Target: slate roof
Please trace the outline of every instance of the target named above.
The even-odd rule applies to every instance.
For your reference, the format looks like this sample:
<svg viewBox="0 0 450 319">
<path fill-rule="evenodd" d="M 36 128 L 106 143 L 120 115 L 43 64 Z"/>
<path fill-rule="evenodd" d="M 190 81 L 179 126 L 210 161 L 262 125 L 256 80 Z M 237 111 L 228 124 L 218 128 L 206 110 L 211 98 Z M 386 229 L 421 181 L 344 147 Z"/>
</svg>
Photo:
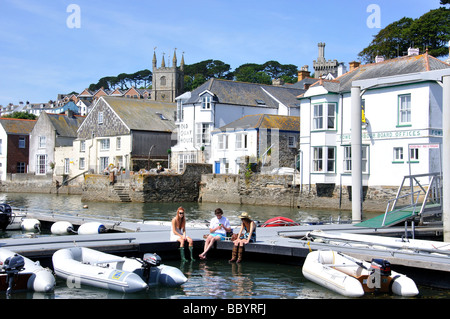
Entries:
<svg viewBox="0 0 450 319">
<path fill-rule="evenodd" d="M 119 97 L 103 96 L 101 98 L 109 105 L 130 130 L 156 131 L 171 132 L 175 131 L 176 127 L 174 120 L 174 113 L 176 110 L 176 103 L 166 103 L 148 100 L 123 98 Z"/>
<path fill-rule="evenodd" d="M 259 129 L 263 128 L 268 129 L 277 128 L 281 131 L 285 131 L 300 132 L 300 120 L 298 116 L 270 115 L 272 114 L 257 114 L 255 115 L 248 115 L 241 118 L 219 128 L 212 132 L 222 132 L 240 130 L 255 129 Z"/>
<path fill-rule="evenodd" d="M 82 123 L 86 117 L 80 116 L 69 116 L 62 114 L 52 114 L 46 113 L 50 121 L 54 127 L 58 136 L 69 137 L 77 138 L 77 131 L 79 127 Z"/>
<path fill-rule="evenodd" d="M 213 78 L 209 80 L 194 90 L 193 89 L 190 99 L 184 103 L 187 104 L 192 104 L 200 102 L 201 100 L 200 94 L 207 90 L 214 94 L 215 102 L 223 104 L 274 108 L 278 108 L 279 105 L 275 98 L 288 107 L 298 107 L 297 96 L 305 92 L 305 90 L 303 89 L 292 87 L 284 87 L 251 83 L 232 81 Z M 260 104 L 262 100 L 265 104 Z"/>
<path fill-rule="evenodd" d="M 372 79 L 376 78 L 423 72 L 450 68 L 450 65 L 426 53 L 421 55 L 413 55 L 395 58 L 381 62 L 362 65 L 357 68 L 356 69 L 346 73 L 332 81 L 324 80 L 319 80 L 310 87 L 313 87 L 319 85 L 323 86 L 329 92 L 339 93 L 344 92 L 348 92 L 351 90 L 352 82 L 358 80 Z"/>
<path fill-rule="evenodd" d="M 29 135 L 31 132 L 36 122 L 36 120 L 14 119 L 12 119 L 0 118 L 0 123 L 3 127 L 7 134 L 18 135 Z"/>
</svg>

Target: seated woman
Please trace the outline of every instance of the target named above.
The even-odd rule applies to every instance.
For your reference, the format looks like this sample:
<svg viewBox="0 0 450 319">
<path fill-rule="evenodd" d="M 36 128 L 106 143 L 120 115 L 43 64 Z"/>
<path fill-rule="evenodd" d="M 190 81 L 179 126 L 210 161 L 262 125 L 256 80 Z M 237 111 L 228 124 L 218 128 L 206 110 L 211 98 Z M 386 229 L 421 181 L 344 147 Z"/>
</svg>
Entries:
<svg viewBox="0 0 450 319">
<path fill-rule="evenodd" d="M 242 261 L 242 257 L 244 249 L 244 245 L 248 244 L 250 242 L 256 242 L 256 223 L 251 220 L 251 216 L 246 212 L 242 212 L 239 218 L 241 218 L 241 227 L 236 240 L 235 239 L 232 254 L 232 259 L 230 259 L 230 262 L 235 262 L 239 263 Z"/>
<path fill-rule="evenodd" d="M 184 248 L 185 241 L 187 241 L 189 245 L 190 254 L 191 260 L 195 260 L 193 257 L 193 240 L 186 235 L 186 231 L 185 227 L 186 223 L 185 212 L 183 207 L 179 207 L 177 210 L 177 215 L 172 220 L 172 228 L 170 234 L 170 241 L 180 241 L 180 249 L 179 247 L 180 252 L 181 260 L 186 261 L 185 255 Z"/>
<path fill-rule="evenodd" d="M 223 216 L 223 212 L 221 208 L 217 208 L 215 211 L 215 217 L 211 219 L 210 226 L 210 233 L 206 239 L 204 247 L 204 251 L 199 255 L 200 259 L 206 259 L 206 255 L 208 251 L 212 246 L 214 242 L 225 238 L 227 233 L 227 232 L 231 232 L 231 226 L 228 219 Z"/>
</svg>

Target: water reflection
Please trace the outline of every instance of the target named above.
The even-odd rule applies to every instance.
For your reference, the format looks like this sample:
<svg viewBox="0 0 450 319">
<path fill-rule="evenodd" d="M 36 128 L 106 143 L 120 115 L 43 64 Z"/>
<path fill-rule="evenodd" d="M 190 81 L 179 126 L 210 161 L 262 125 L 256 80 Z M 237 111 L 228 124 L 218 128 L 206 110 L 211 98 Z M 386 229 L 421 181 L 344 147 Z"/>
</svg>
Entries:
<svg viewBox="0 0 450 319">
<path fill-rule="evenodd" d="M 339 220 L 343 221 L 351 219 L 351 212 L 345 211 L 321 210 L 306 210 L 288 207 L 243 205 L 235 204 L 213 203 L 123 203 L 101 202 L 83 202 L 80 195 L 29 194 L 8 193 L 4 193 L 0 195 L 0 203 L 8 203 L 12 206 L 35 210 L 51 211 L 61 213 L 79 214 L 91 216 L 103 216 L 132 219 L 148 221 L 153 220 L 170 221 L 173 217 L 178 207 L 183 206 L 187 214 L 186 217 L 188 221 L 199 221 L 210 220 L 214 215 L 214 211 L 217 207 L 221 207 L 231 223 L 240 224 L 238 216 L 242 211 L 247 211 L 258 221 L 263 222 L 273 217 L 282 216 L 286 217 L 298 222 L 326 222 Z M 83 208 L 87 204 L 87 209 Z M 366 217 L 371 217 L 369 213 Z"/>
</svg>

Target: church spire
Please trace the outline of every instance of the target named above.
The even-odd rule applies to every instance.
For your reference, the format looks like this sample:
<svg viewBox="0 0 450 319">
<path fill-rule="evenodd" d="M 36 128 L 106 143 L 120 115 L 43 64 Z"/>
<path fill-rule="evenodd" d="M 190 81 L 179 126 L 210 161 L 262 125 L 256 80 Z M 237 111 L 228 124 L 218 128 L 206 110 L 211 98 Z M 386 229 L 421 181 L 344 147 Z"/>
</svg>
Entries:
<svg viewBox="0 0 450 319">
<path fill-rule="evenodd" d="M 153 59 L 152 61 L 153 69 L 156 69 L 157 65 L 156 53 L 155 52 L 156 48 L 155 46 L 154 51 Z"/>
<path fill-rule="evenodd" d="M 176 68 L 177 66 L 177 60 L 176 53 L 176 49 L 175 47 L 173 58 L 173 62 L 172 60 L 173 64 L 172 67 Z"/>
<path fill-rule="evenodd" d="M 165 68 L 163 67 L 165 67 L 165 61 L 164 57 L 165 53 L 164 52 L 162 58 L 161 67 Z"/>
<path fill-rule="evenodd" d="M 180 70 L 183 71 L 184 71 L 185 62 L 184 61 L 184 52 L 183 52 L 180 65 Z"/>
</svg>

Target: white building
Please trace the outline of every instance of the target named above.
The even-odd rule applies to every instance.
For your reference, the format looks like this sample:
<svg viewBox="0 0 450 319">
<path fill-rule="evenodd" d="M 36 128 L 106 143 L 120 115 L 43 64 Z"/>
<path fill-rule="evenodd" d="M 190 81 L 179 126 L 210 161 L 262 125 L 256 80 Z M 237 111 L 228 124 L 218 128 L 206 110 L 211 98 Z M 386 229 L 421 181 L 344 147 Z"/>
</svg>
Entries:
<svg viewBox="0 0 450 319">
<path fill-rule="evenodd" d="M 176 124 L 178 128 L 178 144 L 171 148 L 172 156 L 171 167 L 181 172 L 185 163 L 195 162 L 215 164 L 211 158 L 211 131 L 247 115 L 265 114 L 299 116 L 299 103 L 297 96 L 304 93 L 303 89 L 231 81 L 215 79 L 210 79 L 189 94 L 183 95 L 177 98 L 177 119 Z"/>
<path fill-rule="evenodd" d="M 243 169 L 246 169 L 245 165 L 249 163 L 258 163 L 262 166 L 274 168 L 283 167 L 295 168 L 296 157 L 298 153 L 298 142 L 300 130 L 299 121 L 299 117 L 294 116 L 258 114 L 256 115 L 248 115 L 241 118 L 217 129 L 212 132 L 211 160 L 214 164 L 214 173 L 237 174 Z"/>
<path fill-rule="evenodd" d="M 437 172 L 441 169 L 439 149 L 423 147 L 428 144 L 439 144 L 442 140 L 442 89 L 438 83 L 426 79 L 406 81 L 405 74 L 445 69 L 450 70 L 449 65 L 427 54 L 411 55 L 377 63 L 360 66 L 332 81 L 321 80 L 310 86 L 307 92 L 300 97 L 301 108 L 300 117 L 301 124 L 300 149 L 302 156 L 303 183 L 313 185 L 325 184 L 339 186 L 352 186 L 351 171 L 351 88 L 354 81 L 372 79 L 378 83 L 362 92 L 362 158 L 363 186 L 399 186 L 404 175 Z"/>
</svg>

